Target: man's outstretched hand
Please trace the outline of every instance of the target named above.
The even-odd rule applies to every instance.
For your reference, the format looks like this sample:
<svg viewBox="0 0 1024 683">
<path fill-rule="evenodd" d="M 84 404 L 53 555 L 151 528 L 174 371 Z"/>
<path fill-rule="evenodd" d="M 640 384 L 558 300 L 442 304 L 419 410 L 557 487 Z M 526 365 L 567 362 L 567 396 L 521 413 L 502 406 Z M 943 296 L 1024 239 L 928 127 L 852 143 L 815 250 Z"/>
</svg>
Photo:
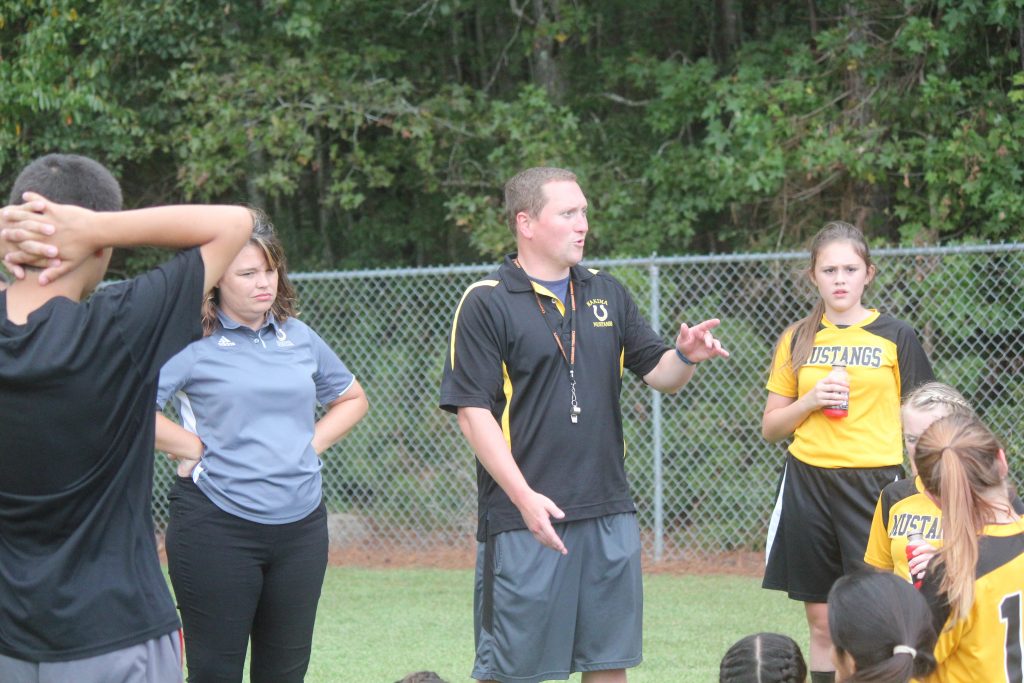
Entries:
<svg viewBox="0 0 1024 683">
<path fill-rule="evenodd" d="M 723 348 L 721 342 L 712 335 L 711 331 L 721 323 L 720 319 L 714 318 L 705 321 L 691 328 L 684 323 L 681 326 L 675 342 L 677 348 L 686 358 L 695 363 L 717 357 L 729 357 L 729 352 Z"/>
</svg>

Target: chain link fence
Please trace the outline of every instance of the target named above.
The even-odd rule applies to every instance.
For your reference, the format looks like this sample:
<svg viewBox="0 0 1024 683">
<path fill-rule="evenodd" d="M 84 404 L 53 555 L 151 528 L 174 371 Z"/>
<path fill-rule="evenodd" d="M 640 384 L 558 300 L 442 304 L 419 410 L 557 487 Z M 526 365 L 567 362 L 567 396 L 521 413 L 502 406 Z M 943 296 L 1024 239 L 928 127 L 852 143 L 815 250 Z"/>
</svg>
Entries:
<svg viewBox="0 0 1024 683">
<path fill-rule="evenodd" d="M 807 314 L 816 296 L 804 276 L 807 254 L 783 253 L 593 261 L 587 265 L 608 271 L 626 285 L 655 328 L 669 341 L 680 323 L 719 317 L 723 322 L 717 333 L 732 355 L 700 367 L 692 382 L 676 396 L 661 396 L 627 371 L 622 400 L 627 446 L 627 467 L 637 503 L 647 559 L 698 561 L 737 551 L 762 551 L 785 444 L 767 444 L 760 433 L 768 366 L 776 339 L 787 324 Z M 452 313 L 464 289 L 494 268 L 482 266 L 294 274 L 304 320 L 319 332 L 360 379 L 371 403 L 368 417 L 324 456 L 324 492 L 337 540 L 352 547 L 398 549 L 414 553 L 473 547 L 476 513 L 475 461 L 452 416 L 436 407 Z M 1024 443 L 1019 412 L 1024 404 L 1024 303 L 1018 291 L 1024 282 L 1024 244 L 878 250 L 873 254 L 879 273 L 865 295 L 865 303 L 909 322 L 916 328 L 940 379 L 961 389 L 1006 445 L 1015 479 L 1021 481 Z M 173 468 L 162 460 L 157 467 L 153 510 L 158 527 L 164 527 Z"/>
</svg>

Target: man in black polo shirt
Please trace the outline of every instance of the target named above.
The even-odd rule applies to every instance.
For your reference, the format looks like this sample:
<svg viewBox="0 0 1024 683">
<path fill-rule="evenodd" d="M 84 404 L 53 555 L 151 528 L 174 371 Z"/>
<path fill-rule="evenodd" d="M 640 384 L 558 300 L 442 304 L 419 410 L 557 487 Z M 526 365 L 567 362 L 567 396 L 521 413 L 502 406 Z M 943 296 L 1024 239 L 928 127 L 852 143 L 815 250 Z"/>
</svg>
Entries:
<svg viewBox="0 0 1024 683">
<path fill-rule="evenodd" d="M 441 408 L 457 414 L 459 425 L 478 458 L 478 554 L 475 605 L 476 659 L 472 675 L 477 679 L 524 683 L 565 678 L 580 670 L 586 683 L 626 681 L 625 669 L 641 662 L 642 601 L 639 530 L 625 472 L 620 397 L 622 368 L 628 368 L 660 392 L 676 392 L 690 380 L 696 363 L 728 354 L 710 332 L 720 322 L 715 318 L 691 328 L 682 324 L 673 346 L 666 345 L 644 320 L 628 292 L 612 277 L 579 266 L 588 229 L 586 200 L 572 172 L 554 168 L 531 168 L 513 177 L 505 186 L 506 215 L 519 249 L 488 277 L 467 289 L 455 311 L 441 392 Z"/>
<path fill-rule="evenodd" d="M 121 188 L 108 171 L 93 160 L 73 155 L 48 155 L 30 164 L 17 178 L 9 206 L 0 213 L 0 249 L 16 274 L 25 275 L 23 265 L 34 262 L 44 268 L 12 283 L 0 296 L 0 622 L 0 682 L 15 683 L 46 681 L 160 683 L 181 680 L 180 623 L 157 558 L 151 512 L 154 431 L 153 412 L 158 374 L 162 364 L 201 334 L 200 304 L 249 237 L 253 220 L 245 207 L 181 206 L 121 212 Z M 83 302 L 105 274 L 113 245 L 191 248 L 138 278 L 104 288 Z"/>
</svg>

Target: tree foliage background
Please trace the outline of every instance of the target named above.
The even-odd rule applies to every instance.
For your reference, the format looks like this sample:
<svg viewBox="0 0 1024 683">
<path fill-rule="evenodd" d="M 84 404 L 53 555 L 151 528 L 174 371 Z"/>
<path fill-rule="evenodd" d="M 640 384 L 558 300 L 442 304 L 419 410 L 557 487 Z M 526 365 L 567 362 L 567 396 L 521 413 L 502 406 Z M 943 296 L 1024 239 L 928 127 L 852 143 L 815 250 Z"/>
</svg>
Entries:
<svg viewBox="0 0 1024 683">
<path fill-rule="evenodd" d="M 521 167 L 538 164 L 565 165 L 578 173 L 592 205 L 590 257 L 794 248 L 828 219 L 842 218 L 862 225 L 874 244 L 919 244 L 953 240 L 1021 240 L 1024 213 L 1021 158 L 1024 132 L 1024 0 L 251 0 L 243 3 L 206 0 L 0 0 L 0 182 L 8 188 L 24 163 L 41 154 L 59 150 L 95 156 L 119 173 L 130 206 L 189 201 L 245 202 L 267 208 L 283 234 L 295 270 L 490 261 L 512 245 L 500 213 L 502 183 Z M 138 254 L 120 267 L 130 273 L 148 258 Z"/>
</svg>

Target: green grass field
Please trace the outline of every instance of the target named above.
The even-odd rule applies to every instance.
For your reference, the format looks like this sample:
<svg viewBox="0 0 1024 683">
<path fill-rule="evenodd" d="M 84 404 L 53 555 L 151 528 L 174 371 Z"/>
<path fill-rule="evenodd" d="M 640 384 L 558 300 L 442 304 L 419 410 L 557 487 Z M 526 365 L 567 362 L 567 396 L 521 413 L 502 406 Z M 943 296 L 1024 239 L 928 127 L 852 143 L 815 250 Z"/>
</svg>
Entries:
<svg viewBox="0 0 1024 683">
<path fill-rule="evenodd" d="M 472 571 L 462 570 L 416 569 L 369 569 L 330 567 L 319 609 L 311 667 L 306 680 L 312 683 L 392 683 L 413 670 L 433 670 L 452 683 L 468 681 L 473 659 L 472 618 Z M 683 576 L 658 574 L 645 576 L 644 664 L 630 671 L 630 683 L 707 683 L 717 680 L 718 660 L 731 643 L 750 632 L 769 630 L 789 634 L 806 650 L 806 634 L 802 606 L 777 592 L 761 590 L 757 578 L 729 576 Z M 569 680 L 580 681 L 578 673 Z"/>
</svg>

